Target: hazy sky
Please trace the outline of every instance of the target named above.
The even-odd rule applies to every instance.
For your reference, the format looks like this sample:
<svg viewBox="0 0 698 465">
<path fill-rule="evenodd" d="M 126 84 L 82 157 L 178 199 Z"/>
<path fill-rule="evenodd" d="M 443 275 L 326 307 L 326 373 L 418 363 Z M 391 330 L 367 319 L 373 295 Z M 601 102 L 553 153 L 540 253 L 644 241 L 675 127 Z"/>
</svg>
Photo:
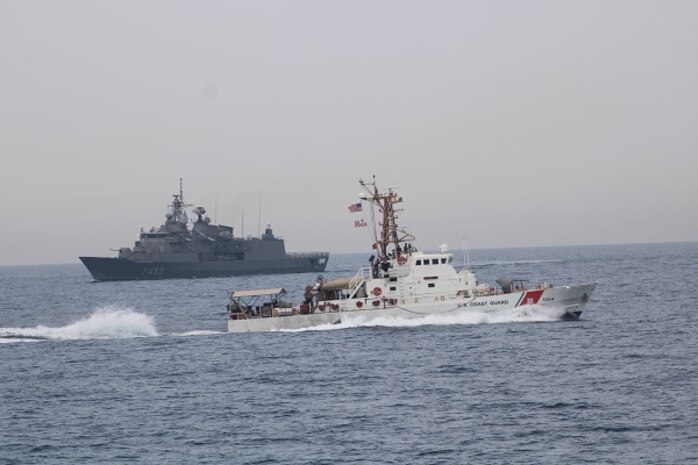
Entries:
<svg viewBox="0 0 698 465">
<path fill-rule="evenodd" d="M 430 250 L 445 242 L 458 249 L 465 233 L 471 248 L 698 240 L 698 1 L 143 1 L 0 1 L 0 197 L 3 202 L 0 265 L 76 262 L 78 255 L 113 256 L 111 249 L 132 245 L 140 228 L 162 224 L 166 207 L 182 176 L 187 200 L 207 208 L 211 218 L 239 229 L 245 211 L 245 234 L 256 234 L 260 201 L 262 224 L 270 222 L 291 251 L 370 252 L 367 229 L 355 229 L 347 206 L 357 200 L 359 178 L 376 175 L 382 186 L 398 185 L 405 200 L 401 221 L 411 226 L 420 247 Z"/>
</svg>

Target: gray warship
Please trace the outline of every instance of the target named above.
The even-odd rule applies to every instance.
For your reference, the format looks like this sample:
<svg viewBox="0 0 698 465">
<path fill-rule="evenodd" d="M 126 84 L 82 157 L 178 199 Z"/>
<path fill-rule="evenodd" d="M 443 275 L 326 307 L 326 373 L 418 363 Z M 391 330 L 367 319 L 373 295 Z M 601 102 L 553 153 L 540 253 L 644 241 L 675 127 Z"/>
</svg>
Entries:
<svg viewBox="0 0 698 465">
<path fill-rule="evenodd" d="M 274 274 L 320 272 L 325 270 L 329 257 L 329 252 L 286 253 L 284 239 L 275 236 L 269 224 L 261 237 L 234 237 L 232 227 L 224 225 L 213 225 L 205 215 L 207 211 L 202 207 L 197 207 L 192 211 L 197 217 L 189 230 L 189 220 L 186 209 L 192 205 L 185 204 L 181 178 L 179 194 L 175 194 L 166 214 L 164 224 L 147 232 L 141 230 L 140 236 L 132 248 L 125 247 L 120 249 L 117 257 L 79 257 L 96 281 L 137 280 L 218 277 L 257 274 Z"/>
</svg>

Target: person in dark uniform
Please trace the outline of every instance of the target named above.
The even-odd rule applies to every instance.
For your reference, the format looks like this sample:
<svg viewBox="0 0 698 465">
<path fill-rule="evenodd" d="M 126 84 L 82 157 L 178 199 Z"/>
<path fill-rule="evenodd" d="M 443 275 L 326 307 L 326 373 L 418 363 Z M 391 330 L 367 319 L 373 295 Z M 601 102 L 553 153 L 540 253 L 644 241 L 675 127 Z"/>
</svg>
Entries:
<svg viewBox="0 0 698 465">
<path fill-rule="evenodd" d="M 305 290 L 304 297 L 304 303 L 308 305 L 309 311 L 311 314 L 313 311 L 313 291 L 312 286 L 308 285 Z"/>
</svg>

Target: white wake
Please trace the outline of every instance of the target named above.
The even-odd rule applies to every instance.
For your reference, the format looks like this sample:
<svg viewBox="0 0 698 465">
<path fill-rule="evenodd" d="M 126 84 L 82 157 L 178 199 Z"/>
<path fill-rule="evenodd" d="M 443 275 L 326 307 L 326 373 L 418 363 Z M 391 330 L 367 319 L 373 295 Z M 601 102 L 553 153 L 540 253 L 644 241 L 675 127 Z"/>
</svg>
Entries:
<svg viewBox="0 0 698 465">
<path fill-rule="evenodd" d="M 134 311 L 129 308 L 119 308 L 110 306 L 97 309 L 89 316 L 66 326 L 58 327 L 51 327 L 40 325 L 33 328 L 0 328 L 0 341 L 15 342 L 46 339 L 55 340 L 101 339 L 125 338 L 159 336 L 153 321 L 150 316 Z"/>
<path fill-rule="evenodd" d="M 537 305 L 526 305 L 518 308 L 488 313 L 471 310 L 413 317 L 371 316 L 364 314 L 341 313 L 341 323 L 335 324 L 328 324 L 293 330 L 279 330 L 285 332 L 320 331 L 364 327 L 406 327 L 460 325 L 474 325 L 531 322 L 547 322 L 560 321 L 565 311 Z"/>
<path fill-rule="evenodd" d="M 227 334 L 228 333 L 224 331 L 206 330 L 194 330 L 181 333 L 174 333 L 170 336 L 182 337 L 199 336 L 211 336 Z"/>
</svg>

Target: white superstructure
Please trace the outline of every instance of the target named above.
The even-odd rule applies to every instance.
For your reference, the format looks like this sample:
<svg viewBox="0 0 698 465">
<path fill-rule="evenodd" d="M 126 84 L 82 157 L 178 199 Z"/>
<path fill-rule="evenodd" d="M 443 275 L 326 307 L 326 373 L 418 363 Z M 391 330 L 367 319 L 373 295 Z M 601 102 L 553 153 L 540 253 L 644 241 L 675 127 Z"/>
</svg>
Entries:
<svg viewBox="0 0 698 465">
<path fill-rule="evenodd" d="M 519 312 L 529 305 L 536 305 L 550 311 L 561 319 L 578 319 L 597 283 L 555 287 L 544 283 L 532 288 L 525 288 L 523 281 L 501 280 L 499 289 L 478 283 L 475 274 L 469 270 L 458 271 L 452 266 L 453 256 L 443 244 L 436 253 L 423 253 L 414 246 L 414 237 L 398 227 L 396 205 L 403 200 L 391 189 L 381 194 L 374 181 L 360 182 L 366 193 L 360 197 L 383 215 L 378 224 L 377 241 L 373 244 L 376 254 L 371 256 L 371 267 L 360 269 L 353 277 L 318 283 L 306 288 L 305 303 L 296 307 L 279 299 L 286 293 L 284 289 L 230 292 L 228 332 L 247 332 L 305 328 L 320 325 L 339 323 L 347 319 L 356 318 L 367 321 L 383 318 L 422 318 L 434 315 L 460 314 L 464 312 L 501 313 Z"/>
</svg>

